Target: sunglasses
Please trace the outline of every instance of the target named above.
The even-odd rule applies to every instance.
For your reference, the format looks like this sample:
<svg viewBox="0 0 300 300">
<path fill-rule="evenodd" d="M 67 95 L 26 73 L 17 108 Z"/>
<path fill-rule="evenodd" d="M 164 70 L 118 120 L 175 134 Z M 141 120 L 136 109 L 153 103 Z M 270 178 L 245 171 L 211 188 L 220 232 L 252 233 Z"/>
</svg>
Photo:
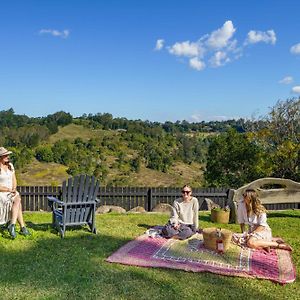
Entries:
<svg viewBox="0 0 300 300">
<path fill-rule="evenodd" d="M 190 194 L 192 192 L 190 191 L 184 191 L 183 189 L 182 194 Z"/>
</svg>

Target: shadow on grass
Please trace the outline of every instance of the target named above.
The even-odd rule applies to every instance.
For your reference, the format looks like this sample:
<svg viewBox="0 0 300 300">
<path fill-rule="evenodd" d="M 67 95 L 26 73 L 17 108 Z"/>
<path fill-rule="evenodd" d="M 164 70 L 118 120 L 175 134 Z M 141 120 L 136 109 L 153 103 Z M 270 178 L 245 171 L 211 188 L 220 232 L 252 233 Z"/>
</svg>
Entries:
<svg viewBox="0 0 300 300">
<path fill-rule="evenodd" d="M 200 223 L 202 221 L 214 223 L 211 221 L 210 215 L 201 215 L 200 213 L 200 221 L 199 219 Z"/>
<path fill-rule="evenodd" d="M 298 213 L 298 215 L 290 213 L 291 212 L 284 213 L 286 212 L 273 212 L 269 211 L 268 216 L 268 218 L 284 217 L 291 218 L 298 218 L 299 220 L 300 216 Z"/>
<path fill-rule="evenodd" d="M 36 231 L 47 231 L 52 229 L 52 225 L 48 223 L 35 223 L 28 221 L 27 220 L 26 225 L 27 227 Z"/>
<path fill-rule="evenodd" d="M 151 225 L 142 223 L 143 224 L 139 224 L 136 226 L 148 229 L 157 226 L 155 224 Z"/>
</svg>

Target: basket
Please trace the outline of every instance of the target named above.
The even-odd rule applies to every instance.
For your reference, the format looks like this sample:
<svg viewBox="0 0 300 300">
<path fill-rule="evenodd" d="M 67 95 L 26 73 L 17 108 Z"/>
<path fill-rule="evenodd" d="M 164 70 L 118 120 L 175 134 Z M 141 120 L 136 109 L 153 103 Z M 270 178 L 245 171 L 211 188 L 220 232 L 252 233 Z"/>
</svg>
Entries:
<svg viewBox="0 0 300 300">
<path fill-rule="evenodd" d="M 226 224 L 230 223 L 229 222 L 230 210 L 216 210 L 212 209 L 211 212 L 211 221 L 215 223 Z"/>
<path fill-rule="evenodd" d="M 204 244 L 205 248 L 216 251 L 217 232 L 217 228 L 207 228 L 203 229 L 203 234 Z M 224 229 L 219 229 L 221 232 L 221 238 L 223 242 L 224 248 L 224 253 L 229 248 L 232 236 L 232 232 L 230 230 Z"/>
</svg>

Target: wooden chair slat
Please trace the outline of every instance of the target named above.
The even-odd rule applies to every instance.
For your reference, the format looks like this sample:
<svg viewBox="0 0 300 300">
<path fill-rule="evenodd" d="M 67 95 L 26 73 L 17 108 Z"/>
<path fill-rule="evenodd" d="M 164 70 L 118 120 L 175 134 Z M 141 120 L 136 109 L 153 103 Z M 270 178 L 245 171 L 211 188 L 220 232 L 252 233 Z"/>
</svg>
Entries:
<svg viewBox="0 0 300 300">
<path fill-rule="evenodd" d="M 77 202 L 82 202 L 82 196 L 84 189 L 85 177 L 84 175 L 80 175 L 79 184 L 79 188 L 78 193 Z"/>
<path fill-rule="evenodd" d="M 68 180 L 67 195 L 67 202 L 68 202 L 72 201 L 72 192 L 73 188 L 72 190 L 73 182 L 73 178 L 69 178 Z"/>
</svg>

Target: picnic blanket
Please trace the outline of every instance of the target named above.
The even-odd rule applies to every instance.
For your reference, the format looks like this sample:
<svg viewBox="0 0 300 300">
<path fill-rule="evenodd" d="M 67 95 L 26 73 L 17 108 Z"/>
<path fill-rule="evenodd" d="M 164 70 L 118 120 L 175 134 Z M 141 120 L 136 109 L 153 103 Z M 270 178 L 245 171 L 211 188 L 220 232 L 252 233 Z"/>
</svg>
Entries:
<svg viewBox="0 0 300 300">
<path fill-rule="evenodd" d="M 203 238 L 202 234 L 198 233 L 183 241 L 171 239 L 166 239 L 161 237 L 144 234 L 127 243 L 106 259 L 107 262 L 146 267 L 161 267 L 196 272 L 209 272 L 223 275 L 267 279 L 283 284 L 295 281 L 296 275 L 295 269 L 291 257 L 290 252 L 282 249 L 272 249 L 268 252 L 261 250 L 255 250 L 248 248 L 244 248 L 232 243 L 226 253 L 222 254 L 209 250 L 204 247 Z"/>
</svg>

